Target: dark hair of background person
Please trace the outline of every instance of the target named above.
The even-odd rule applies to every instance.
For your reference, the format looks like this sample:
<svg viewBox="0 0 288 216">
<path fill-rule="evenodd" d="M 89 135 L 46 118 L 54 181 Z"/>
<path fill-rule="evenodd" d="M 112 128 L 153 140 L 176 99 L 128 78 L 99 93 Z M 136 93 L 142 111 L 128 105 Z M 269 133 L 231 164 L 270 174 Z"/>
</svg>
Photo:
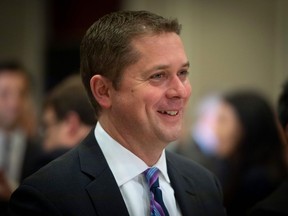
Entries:
<svg viewBox="0 0 288 216">
<path fill-rule="evenodd" d="M 233 107 L 240 122 L 244 131 L 242 138 L 238 146 L 239 148 L 236 154 L 240 156 L 245 156 L 245 163 L 250 164 L 257 164 L 282 163 L 283 151 L 283 145 L 280 134 L 277 124 L 276 115 L 273 110 L 270 106 L 268 102 L 261 96 L 256 93 L 252 92 L 240 92 L 232 94 L 224 96 L 224 101 Z"/>
<path fill-rule="evenodd" d="M 25 71 L 24 67 L 19 63 L 15 61 L 4 61 L 0 62 L 0 70 L 1 72 L 6 70 L 13 71 Z"/>
<path fill-rule="evenodd" d="M 155 35 L 170 32 L 180 35 L 181 26 L 176 19 L 170 20 L 146 11 L 120 11 L 105 16 L 94 23 L 88 30 L 81 43 L 80 50 L 80 68 L 82 79 L 90 100 L 98 117 L 101 108 L 94 98 L 90 88 L 90 79 L 97 74 L 104 76 L 111 81 L 115 89 L 117 89 L 121 78 L 121 74 L 124 68 L 136 62 L 139 58 L 139 53 L 133 49 L 131 43 L 135 38 L 147 35 Z"/>
<path fill-rule="evenodd" d="M 283 89 L 281 94 L 280 95 L 278 102 L 278 116 L 281 124 L 284 130 L 287 128 L 288 122 L 288 82 L 287 80 L 283 86 Z"/>
<path fill-rule="evenodd" d="M 96 124 L 96 119 L 94 111 L 88 99 L 86 92 L 79 76 L 74 75 L 61 83 L 49 94 L 44 103 L 44 108 L 52 108 L 55 112 L 57 120 L 60 121 L 62 120 L 72 111 L 76 112 L 79 116 L 81 122 L 87 125 L 92 125 L 92 126 Z"/>
<path fill-rule="evenodd" d="M 276 114 L 265 99 L 257 93 L 248 91 L 242 91 L 234 93 L 228 94 L 223 97 L 224 102 L 228 103 L 235 111 L 242 128 L 243 134 L 238 144 L 235 152 L 228 160 L 230 163 L 230 168 L 226 175 L 228 177 L 227 188 L 223 187 L 224 193 L 224 199 L 226 203 L 233 200 L 233 195 L 239 195 L 238 200 L 234 200 L 234 204 L 238 206 L 238 211 L 241 212 L 239 206 L 247 204 L 247 207 L 251 207 L 257 202 L 269 195 L 282 181 L 285 178 L 287 171 L 284 158 L 284 146 L 277 123 Z M 227 206 L 227 211 L 229 210 Z"/>
</svg>

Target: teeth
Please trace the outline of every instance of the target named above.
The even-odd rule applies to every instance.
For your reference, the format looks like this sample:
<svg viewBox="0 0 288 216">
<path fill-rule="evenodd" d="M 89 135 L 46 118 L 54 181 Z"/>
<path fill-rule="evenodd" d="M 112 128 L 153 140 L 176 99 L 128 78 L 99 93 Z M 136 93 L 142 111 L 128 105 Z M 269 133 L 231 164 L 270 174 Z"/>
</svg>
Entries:
<svg viewBox="0 0 288 216">
<path fill-rule="evenodd" d="M 160 111 L 160 113 L 164 114 L 168 114 L 169 115 L 174 116 L 178 114 L 178 111 Z"/>
<path fill-rule="evenodd" d="M 166 111 L 167 114 L 173 116 L 174 116 L 179 112 L 175 111 Z"/>
</svg>

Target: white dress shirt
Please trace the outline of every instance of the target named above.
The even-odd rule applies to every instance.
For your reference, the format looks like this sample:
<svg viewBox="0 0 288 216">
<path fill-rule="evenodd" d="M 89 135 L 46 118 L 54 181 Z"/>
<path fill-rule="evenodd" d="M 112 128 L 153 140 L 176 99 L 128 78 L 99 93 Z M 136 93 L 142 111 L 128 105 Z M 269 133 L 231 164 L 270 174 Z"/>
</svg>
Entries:
<svg viewBox="0 0 288 216">
<path fill-rule="evenodd" d="M 94 131 L 96 139 L 115 178 L 125 203 L 129 213 L 132 216 L 146 216 L 150 215 L 150 190 L 143 173 L 147 169 L 149 168 L 146 163 L 116 141 L 103 129 L 99 122 L 98 122 Z M 171 216 L 176 216 L 181 215 L 180 210 L 176 202 L 173 189 L 171 185 L 167 170 L 165 151 L 164 149 L 159 160 L 154 166 L 160 170 L 159 175 L 159 179 L 160 189 L 162 190 L 163 200 L 168 211 Z"/>
<path fill-rule="evenodd" d="M 8 162 L 9 166 L 8 170 L 4 170 L 6 171 L 6 177 L 9 183 L 13 190 L 17 188 L 19 185 L 25 154 L 27 146 L 26 142 L 26 138 L 24 134 L 20 129 L 16 129 L 15 131 L 11 132 L 10 131 L 9 140 L 9 151 L 7 152 L 6 153 L 5 140 L 7 136 L 1 129 L 0 132 L 0 169 L 3 169 L 4 164 Z M 8 160 L 9 161 L 4 161 L 4 160 Z"/>
</svg>

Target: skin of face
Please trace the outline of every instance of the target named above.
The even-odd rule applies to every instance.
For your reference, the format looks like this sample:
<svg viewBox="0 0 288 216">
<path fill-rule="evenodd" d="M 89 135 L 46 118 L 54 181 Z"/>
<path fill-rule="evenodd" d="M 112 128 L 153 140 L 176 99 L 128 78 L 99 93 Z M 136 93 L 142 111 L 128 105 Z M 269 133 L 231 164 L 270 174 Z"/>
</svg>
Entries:
<svg viewBox="0 0 288 216">
<path fill-rule="evenodd" d="M 218 107 L 216 121 L 215 129 L 216 131 L 216 135 L 218 139 L 217 152 L 218 156 L 223 157 L 221 158 L 226 158 L 232 155 L 236 151 L 237 147 L 237 146 L 242 135 L 241 125 L 240 124 L 237 116 L 233 108 L 228 104 L 224 102 L 222 102 L 222 104 Z"/>
<path fill-rule="evenodd" d="M 65 134 L 65 128 L 63 122 L 59 122 L 57 119 L 54 109 L 52 107 L 48 107 L 44 110 L 43 117 L 44 133 L 43 146 L 46 151 L 50 151 L 58 147 L 58 145 L 63 143 L 65 141 L 64 138 L 63 134 Z"/>
<path fill-rule="evenodd" d="M 184 110 L 191 93 L 191 88 L 188 76 L 189 63 L 187 59 L 181 39 L 176 33 L 164 33 L 157 35 L 145 36 L 133 40 L 132 45 L 140 55 L 138 62 L 127 67 L 123 72 L 119 88 L 116 91 L 108 81 L 107 89 L 101 88 L 97 89 L 96 83 L 105 85 L 105 79 L 97 75 L 91 79 L 91 85 L 95 97 L 103 108 L 99 120 L 104 129 L 115 139 L 124 146 L 141 157 L 141 152 L 146 151 L 159 153 L 170 142 L 175 140 L 179 137 L 181 132 L 184 114 Z M 105 92 L 105 96 L 99 94 Z"/>
<path fill-rule="evenodd" d="M 23 112 L 25 103 L 27 99 L 27 81 L 23 75 L 16 73 L 1 72 L 0 77 L 0 125 L 4 130 L 8 130 L 12 129 L 17 126 L 19 120 Z"/>
<path fill-rule="evenodd" d="M 69 149 L 80 143 L 80 141 L 84 139 L 91 130 L 92 126 L 83 124 L 80 119 L 79 115 L 75 111 L 71 111 L 66 114 L 65 118 L 60 120 L 58 119 L 55 111 L 51 105 L 45 108 L 43 115 L 43 124 L 44 128 L 43 133 L 44 137 L 43 138 L 43 148 L 46 152 L 50 152 L 54 150 L 61 149 Z"/>
</svg>

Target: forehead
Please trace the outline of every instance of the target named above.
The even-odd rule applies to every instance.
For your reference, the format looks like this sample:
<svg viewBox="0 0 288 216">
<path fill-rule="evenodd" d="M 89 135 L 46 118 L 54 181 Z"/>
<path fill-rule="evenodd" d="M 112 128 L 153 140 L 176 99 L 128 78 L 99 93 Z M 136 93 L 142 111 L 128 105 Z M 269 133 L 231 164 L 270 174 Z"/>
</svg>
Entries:
<svg viewBox="0 0 288 216">
<path fill-rule="evenodd" d="M 25 79 L 27 78 L 23 72 L 19 70 L 3 70 L 1 71 L 0 72 L 0 79 L 5 78 L 20 78 Z"/>
<path fill-rule="evenodd" d="M 3 95 L 3 94 L 7 95 L 7 93 L 15 93 L 20 94 L 24 93 L 26 94 L 28 92 L 29 86 L 28 82 L 25 76 L 21 74 L 15 73 L 2 73 L 1 71 L 0 76 L 0 94 Z"/>
<path fill-rule="evenodd" d="M 8 71 L 1 71 L 0 74 L 0 82 L 5 83 L 9 83 L 11 82 L 15 84 L 17 83 L 17 84 L 21 83 L 26 84 L 28 80 L 27 81 L 27 77 L 19 71 L 10 71 L 6 70 Z"/>
<path fill-rule="evenodd" d="M 161 47 L 163 50 L 168 50 L 172 48 L 177 49 L 174 51 L 178 51 L 184 52 L 184 48 L 180 36 L 175 33 L 161 33 L 159 34 L 154 34 L 137 37 L 132 40 L 132 44 L 133 48 L 137 50 L 140 54 L 144 55 L 145 54 L 150 54 L 158 51 L 158 53 L 162 51 L 157 49 Z"/>
<path fill-rule="evenodd" d="M 152 66 L 163 65 L 170 67 L 176 66 L 179 67 L 187 63 L 188 62 L 187 57 L 185 53 L 184 47 L 180 37 L 175 33 L 160 33 L 162 34 L 144 36 L 133 39 L 131 44 L 139 56 L 139 61 L 134 65 L 141 65 L 143 69 L 146 68 L 151 68 Z"/>
</svg>

